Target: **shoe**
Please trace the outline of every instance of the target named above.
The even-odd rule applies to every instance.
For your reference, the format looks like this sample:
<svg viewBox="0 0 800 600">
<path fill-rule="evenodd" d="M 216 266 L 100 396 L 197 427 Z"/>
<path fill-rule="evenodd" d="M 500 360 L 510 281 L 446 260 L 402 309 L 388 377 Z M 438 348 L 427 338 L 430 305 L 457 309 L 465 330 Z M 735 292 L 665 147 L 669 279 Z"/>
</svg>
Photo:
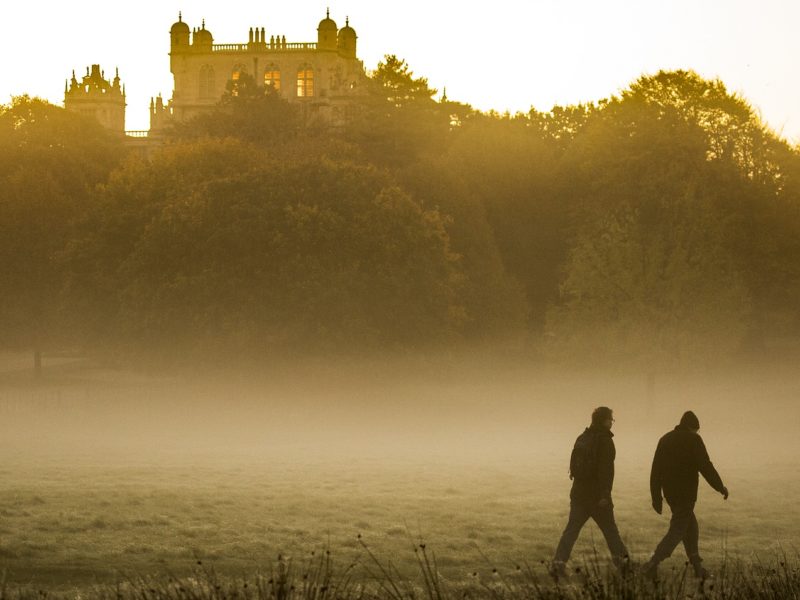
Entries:
<svg viewBox="0 0 800 600">
<path fill-rule="evenodd" d="M 648 579 L 652 581 L 656 581 L 658 576 L 658 563 L 650 559 L 641 565 L 640 572 L 644 578 Z"/>
<path fill-rule="evenodd" d="M 693 569 L 694 575 L 697 578 L 704 581 L 708 578 L 710 574 L 707 569 L 702 566 L 702 559 L 698 556 L 691 556 L 690 559 L 690 563 Z"/>
<path fill-rule="evenodd" d="M 695 577 L 703 581 L 709 578 L 710 574 L 708 570 L 704 568 L 700 563 L 692 565 Z"/>
</svg>

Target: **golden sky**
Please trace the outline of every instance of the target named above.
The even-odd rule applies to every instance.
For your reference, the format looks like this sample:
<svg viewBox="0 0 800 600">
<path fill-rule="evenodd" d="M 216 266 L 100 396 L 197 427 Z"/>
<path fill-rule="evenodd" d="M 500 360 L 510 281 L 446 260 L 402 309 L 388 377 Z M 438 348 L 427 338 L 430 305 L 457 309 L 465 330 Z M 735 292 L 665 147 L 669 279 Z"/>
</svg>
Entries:
<svg viewBox="0 0 800 600">
<path fill-rule="evenodd" d="M 347 15 L 358 34 L 358 54 L 367 69 L 373 69 L 384 54 L 392 53 L 406 59 L 416 74 L 426 76 L 434 88 L 446 87 L 448 97 L 484 109 L 524 111 L 604 98 L 619 91 L 640 75 L 661 69 L 692 68 L 705 77 L 718 77 L 758 108 L 766 121 L 793 143 L 800 142 L 800 85 L 796 69 L 800 55 L 800 3 L 795 0 L 500 0 L 489 2 L 422 0 L 393 1 L 373 0 L 258 2 L 239 0 L 151 0 L 112 2 L 93 0 L 18 2 L 4 8 L 0 24 L 0 47 L 4 56 L 0 77 L 0 101 L 7 102 L 12 94 L 30 93 L 62 104 L 64 83 L 74 69 L 79 77 L 91 63 L 100 63 L 109 78 L 117 66 L 128 93 L 127 129 L 148 129 L 148 100 L 160 92 L 167 100 L 172 89 L 168 58 L 170 27 L 180 11 L 190 27 L 199 26 L 202 18 L 218 43 L 244 43 L 250 26 L 266 27 L 267 35 L 284 34 L 289 42 L 316 41 L 316 27 L 329 5 L 332 18 L 342 27 Z"/>
</svg>

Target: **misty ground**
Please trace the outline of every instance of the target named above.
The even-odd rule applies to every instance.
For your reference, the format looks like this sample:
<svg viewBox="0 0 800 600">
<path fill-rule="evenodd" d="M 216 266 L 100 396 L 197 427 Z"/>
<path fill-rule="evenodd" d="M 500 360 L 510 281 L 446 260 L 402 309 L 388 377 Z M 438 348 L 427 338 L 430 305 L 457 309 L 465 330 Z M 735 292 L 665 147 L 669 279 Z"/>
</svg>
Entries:
<svg viewBox="0 0 800 600">
<path fill-rule="evenodd" d="M 258 371 L 215 372 L 167 377 L 108 368 L 83 359 L 46 357 L 44 381 L 32 382 L 25 355 L 0 356 L 0 565 L 10 581 L 48 587 L 81 586 L 138 574 L 187 573 L 199 560 L 231 575 L 269 567 L 280 552 L 301 561 L 328 546 L 342 567 L 355 560 L 368 564 L 357 535 L 380 557 L 392 560 L 403 573 L 414 569 L 412 545 L 422 537 L 435 552 L 444 576 L 457 580 L 525 561 L 537 565 L 551 556 L 568 513 L 567 465 L 571 446 L 595 406 L 606 404 L 616 411 L 617 478 L 614 495 L 619 527 L 635 558 L 644 559 L 666 529 L 668 519 L 651 512 L 648 488 L 649 465 L 658 437 L 674 426 L 684 409 L 694 409 L 701 421 L 701 434 L 732 496 L 728 503 L 702 483 L 698 507 L 702 551 L 712 568 L 726 553 L 736 556 L 794 554 L 800 534 L 799 426 L 800 370 L 792 366 L 746 363 L 723 369 L 657 375 L 651 394 L 644 373 L 547 368 L 494 354 L 442 358 L 289 363 Z M 602 558 L 607 554 L 598 530 L 593 524 L 585 529 L 573 557 L 580 561 L 596 541 Z M 681 548 L 669 564 L 683 565 Z"/>
</svg>

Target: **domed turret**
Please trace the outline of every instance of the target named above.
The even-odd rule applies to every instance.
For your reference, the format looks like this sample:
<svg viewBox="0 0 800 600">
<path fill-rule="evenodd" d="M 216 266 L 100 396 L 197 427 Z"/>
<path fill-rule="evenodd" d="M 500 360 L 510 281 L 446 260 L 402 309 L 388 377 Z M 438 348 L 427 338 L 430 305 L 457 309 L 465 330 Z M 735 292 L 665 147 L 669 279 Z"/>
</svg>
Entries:
<svg viewBox="0 0 800 600">
<path fill-rule="evenodd" d="M 355 30 L 349 26 L 349 18 L 347 18 L 345 27 L 338 31 L 338 49 L 341 54 L 349 58 L 356 58 L 356 46 L 357 36 Z"/>
<path fill-rule="evenodd" d="M 201 29 L 195 31 L 193 38 L 193 46 L 201 50 L 211 50 L 213 43 L 213 36 L 210 31 L 205 28 L 205 22 L 203 19 Z"/>
<path fill-rule="evenodd" d="M 330 18 L 329 9 L 326 13 L 326 18 L 320 21 L 318 28 L 318 39 L 317 48 L 321 50 L 335 50 L 337 46 L 337 24 Z"/>
<path fill-rule="evenodd" d="M 177 22 L 172 25 L 170 32 L 171 44 L 171 48 L 173 52 L 176 51 L 188 50 L 189 44 L 190 28 L 186 23 L 182 21 L 182 16 L 179 11 L 179 18 Z"/>
</svg>

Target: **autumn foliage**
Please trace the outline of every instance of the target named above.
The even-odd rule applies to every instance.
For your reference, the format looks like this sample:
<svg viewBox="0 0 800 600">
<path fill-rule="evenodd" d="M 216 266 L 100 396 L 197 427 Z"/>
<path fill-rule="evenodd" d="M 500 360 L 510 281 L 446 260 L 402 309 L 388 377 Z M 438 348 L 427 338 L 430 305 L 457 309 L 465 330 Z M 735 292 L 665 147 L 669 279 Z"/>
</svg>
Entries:
<svg viewBox="0 0 800 600">
<path fill-rule="evenodd" d="M 597 103 L 515 115 L 484 114 L 460 103 L 434 100 L 435 92 L 402 61 L 390 55 L 370 77 L 370 89 L 343 127 L 329 128 L 255 85 L 225 97 L 214 113 L 178 127 L 162 147 L 143 158 L 80 117 L 38 100 L 21 97 L 0 109 L 0 325 L 3 345 L 34 349 L 68 346 L 101 349 L 130 357 L 157 356 L 178 362 L 192 358 L 268 357 L 277 352 L 407 350 L 499 341 L 555 360 L 632 360 L 649 368 L 760 351 L 800 337 L 800 154 L 764 125 L 745 100 L 691 72 L 676 71 L 641 77 L 618 96 Z"/>
</svg>

